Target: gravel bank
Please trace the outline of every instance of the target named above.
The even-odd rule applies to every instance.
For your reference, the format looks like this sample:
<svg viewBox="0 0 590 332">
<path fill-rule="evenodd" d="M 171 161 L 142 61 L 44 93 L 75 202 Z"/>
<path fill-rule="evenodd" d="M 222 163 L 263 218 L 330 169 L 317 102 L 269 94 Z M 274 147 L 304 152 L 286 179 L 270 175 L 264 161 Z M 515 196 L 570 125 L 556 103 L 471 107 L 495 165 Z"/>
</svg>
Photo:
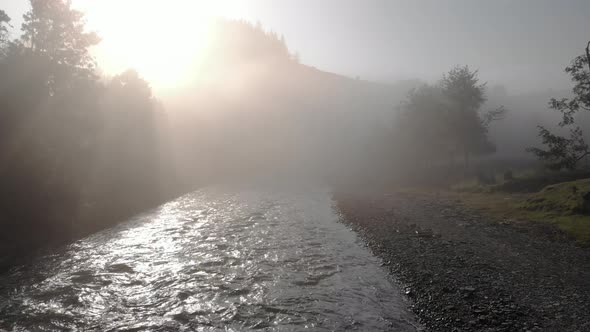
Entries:
<svg viewBox="0 0 590 332">
<path fill-rule="evenodd" d="M 590 331 L 590 249 L 578 247 L 563 233 L 548 225 L 530 222 L 515 224 L 507 224 L 480 215 L 461 206 L 456 202 L 435 194 L 386 193 L 339 193 L 334 196 L 344 221 L 362 235 L 371 249 L 406 287 L 407 294 L 413 301 L 413 309 L 426 328 L 433 331 Z"/>
</svg>

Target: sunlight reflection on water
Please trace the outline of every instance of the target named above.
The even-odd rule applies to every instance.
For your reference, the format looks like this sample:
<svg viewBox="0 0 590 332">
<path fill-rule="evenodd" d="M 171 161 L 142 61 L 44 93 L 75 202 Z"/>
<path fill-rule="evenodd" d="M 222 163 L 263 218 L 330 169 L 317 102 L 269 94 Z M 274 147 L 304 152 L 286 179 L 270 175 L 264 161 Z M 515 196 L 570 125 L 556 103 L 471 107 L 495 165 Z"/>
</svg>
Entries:
<svg viewBox="0 0 590 332">
<path fill-rule="evenodd" d="M 337 222 L 329 192 L 322 190 L 287 192 L 216 187 L 204 189 L 180 198 L 113 228 L 79 241 L 54 254 L 41 257 L 29 265 L 16 268 L 0 278 L 0 327 L 18 330 L 40 329 L 44 330 L 157 331 L 195 330 L 200 331 L 261 329 L 300 330 L 306 328 L 317 330 L 384 330 L 411 331 L 415 330 L 400 298 L 398 290 L 379 266 L 379 262 L 364 248 L 354 234 Z"/>
</svg>

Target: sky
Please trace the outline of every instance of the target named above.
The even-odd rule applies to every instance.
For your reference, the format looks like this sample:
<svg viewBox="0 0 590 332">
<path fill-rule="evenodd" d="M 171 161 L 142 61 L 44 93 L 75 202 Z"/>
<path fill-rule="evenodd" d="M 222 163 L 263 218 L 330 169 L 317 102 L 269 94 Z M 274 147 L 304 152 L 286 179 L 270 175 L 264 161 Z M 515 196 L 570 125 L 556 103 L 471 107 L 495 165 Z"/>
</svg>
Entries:
<svg viewBox="0 0 590 332">
<path fill-rule="evenodd" d="M 519 93 L 537 90 L 560 89 L 569 87 L 569 80 L 563 70 L 573 57 L 582 54 L 590 36 L 590 0 L 497 0 L 491 1 L 451 0 L 249 0 L 201 1 L 185 0 L 192 5 L 203 2 L 198 11 L 206 8 L 216 15 L 261 22 L 266 28 L 284 35 L 291 51 L 298 53 L 303 63 L 323 70 L 368 80 L 391 81 L 416 78 L 431 81 L 435 80 L 455 65 L 467 65 L 480 71 L 481 78 L 491 84 L 504 84 L 510 92 Z M 74 0 L 75 5 L 88 11 L 88 21 L 100 32 L 122 3 L 136 1 L 132 20 L 150 19 L 155 27 L 163 16 L 165 25 L 192 21 L 189 16 L 183 16 L 182 20 L 175 19 L 175 7 L 184 1 L 147 0 Z M 0 0 L 0 9 L 4 9 L 14 20 L 15 27 L 21 24 L 19 19 L 28 7 L 28 0 Z M 150 4 L 151 10 L 140 10 L 146 4 Z M 134 23 L 127 20 L 124 28 Z M 111 1 L 108 8 L 101 4 Z M 212 9 L 214 3 L 224 3 Z M 103 17 L 98 17 L 101 5 Z"/>
</svg>

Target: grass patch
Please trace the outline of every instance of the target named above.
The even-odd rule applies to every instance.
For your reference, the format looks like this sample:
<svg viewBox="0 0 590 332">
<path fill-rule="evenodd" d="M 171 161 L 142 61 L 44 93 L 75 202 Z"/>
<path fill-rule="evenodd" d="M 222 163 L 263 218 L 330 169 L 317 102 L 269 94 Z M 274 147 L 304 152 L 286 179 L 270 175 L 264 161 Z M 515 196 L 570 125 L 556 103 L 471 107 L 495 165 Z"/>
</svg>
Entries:
<svg viewBox="0 0 590 332">
<path fill-rule="evenodd" d="M 473 176 L 450 186 L 451 191 L 475 193 L 491 193 L 495 192 L 516 193 L 535 193 L 550 185 L 590 178 L 590 170 L 566 171 L 559 172 L 538 170 L 534 169 L 524 169 L 513 173 L 513 179 L 507 180 L 504 179 L 503 173 L 491 173 L 487 176 L 494 180 L 492 184 L 483 184 L 478 181 L 477 177 Z"/>
<path fill-rule="evenodd" d="M 452 191 L 470 193 L 490 193 L 494 191 L 494 185 L 485 185 L 481 184 L 475 179 L 470 179 L 453 185 L 450 187 Z"/>
<path fill-rule="evenodd" d="M 579 170 L 577 171 L 549 172 L 534 172 L 536 171 L 522 173 L 516 176 L 514 180 L 504 182 L 495 186 L 494 190 L 506 192 L 515 192 L 532 193 L 537 192 L 545 188 L 545 187 L 560 183 L 569 182 L 590 178 L 590 171 L 586 170 Z"/>
<path fill-rule="evenodd" d="M 590 245 L 590 178 L 547 186 L 537 193 L 525 193 L 503 192 L 496 185 L 486 190 L 477 192 L 473 191 L 453 192 L 454 197 L 468 207 L 509 222 L 530 221 L 550 222 L 572 236 L 583 245 Z"/>
<path fill-rule="evenodd" d="M 550 214 L 554 214 L 560 216 L 568 216 L 578 214 L 590 214 L 590 179 L 568 182 L 547 186 L 539 192 L 531 195 L 523 204 L 523 209 L 531 211 L 538 211 Z"/>
</svg>

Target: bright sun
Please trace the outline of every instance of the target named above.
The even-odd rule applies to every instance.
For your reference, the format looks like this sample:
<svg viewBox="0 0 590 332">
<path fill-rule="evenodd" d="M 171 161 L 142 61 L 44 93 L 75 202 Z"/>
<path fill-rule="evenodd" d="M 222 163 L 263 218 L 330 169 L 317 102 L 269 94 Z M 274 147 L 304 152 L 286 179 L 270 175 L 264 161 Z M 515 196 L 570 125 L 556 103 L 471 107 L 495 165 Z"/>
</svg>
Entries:
<svg viewBox="0 0 590 332">
<path fill-rule="evenodd" d="M 232 1 L 178 0 L 103 0 L 99 1 L 75 0 L 73 5 L 85 13 L 89 29 L 97 32 L 102 37 L 102 42 L 94 51 L 100 68 L 108 74 L 115 74 L 130 68 L 136 70 L 156 88 L 172 88 L 186 82 L 194 73 L 209 41 L 210 36 L 209 32 L 211 24 L 215 17 L 246 18 L 247 13 L 243 2 Z"/>
</svg>

